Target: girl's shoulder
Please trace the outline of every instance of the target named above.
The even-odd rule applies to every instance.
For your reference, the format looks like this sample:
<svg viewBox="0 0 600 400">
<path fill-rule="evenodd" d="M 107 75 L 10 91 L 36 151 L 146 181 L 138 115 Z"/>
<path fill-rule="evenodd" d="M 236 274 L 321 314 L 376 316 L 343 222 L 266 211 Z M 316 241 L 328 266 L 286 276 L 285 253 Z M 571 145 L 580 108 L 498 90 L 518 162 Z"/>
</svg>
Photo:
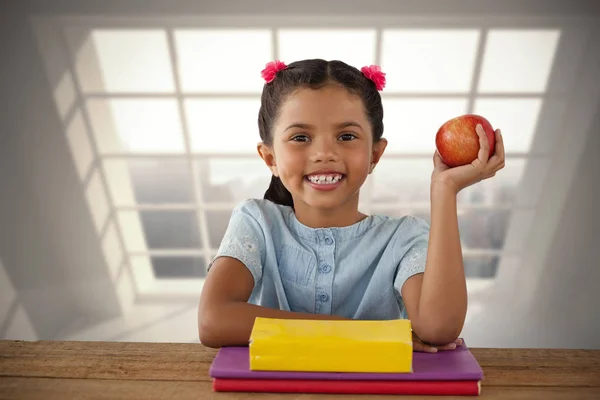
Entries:
<svg viewBox="0 0 600 400">
<path fill-rule="evenodd" d="M 256 217 L 268 215 L 284 215 L 288 214 L 292 212 L 292 208 L 288 206 L 279 205 L 269 200 L 263 199 L 251 198 L 244 200 L 237 204 L 233 211 L 251 215 L 252 216 Z"/>
<path fill-rule="evenodd" d="M 424 238 L 428 236 L 430 227 L 427 221 L 419 217 L 411 215 L 406 215 L 402 216 L 382 216 L 382 223 L 374 229 L 369 232 L 374 242 L 393 243 L 401 246 L 406 243 L 410 243 Z"/>
<path fill-rule="evenodd" d="M 420 230 L 424 228 L 429 229 L 429 223 L 425 220 L 423 218 L 408 214 L 400 216 L 389 216 L 380 214 L 376 214 L 372 216 L 379 218 L 386 225 L 402 231 L 409 231 L 415 229 Z"/>
<path fill-rule="evenodd" d="M 268 200 L 264 199 L 249 198 L 239 203 L 233 210 L 232 216 L 242 216 L 242 218 L 250 218 L 256 221 L 262 228 L 272 228 L 275 226 L 288 223 L 290 216 L 293 212 L 292 208 L 288 206 L 279 205 Z"/>
</svg>

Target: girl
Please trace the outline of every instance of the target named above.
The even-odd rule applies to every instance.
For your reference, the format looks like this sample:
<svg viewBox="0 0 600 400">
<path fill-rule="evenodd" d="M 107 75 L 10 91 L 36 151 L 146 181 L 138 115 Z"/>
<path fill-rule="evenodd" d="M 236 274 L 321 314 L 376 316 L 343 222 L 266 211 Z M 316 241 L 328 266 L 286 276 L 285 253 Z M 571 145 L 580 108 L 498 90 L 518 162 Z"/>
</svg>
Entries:
<svg viewBox="0 0 600 400">
<path fill-rule="evenodd" d="M 477 159 L 470 165 L 449 169 L 435 152 L 430 186 L 431 206 L 431 226 L 414 217 L 391 218 L 378 215 L 365 215 L 358 210 L 360 188 L 383 155 L 387 142 L 383 136 L 383 109 L 379 92 L 385 85 L 385 75 L 378 66 L 364 67 L 361 71 L 342 62 L 316 59 L 294 62 L 288 66 L 278 61 L 269 63 L 261 75 L 265 79 L 258 119 L 261 141 L 257 151 L 272 173 L 272 181 L 263 199 L 247 200 L 235 208 L 217 255 L 209 267 L 199 306 L 199 334 L 201 343 L 212 347 L 247 345 L 255 317 L 310 319 L 410 319 L 415 337 L 414 351 L 452 350 L 461 343 L 458 337 L 462 329 L 467 309 L 467 295 L 457 217 L 457 194 L 461 189 L 492 176 L 504 166 L 504 151 L 500 130 L 496 131 L 496 153 L 488 160 L 488 140 L 481 126 L 477 128 L 481 148 Z"/>
</svg>

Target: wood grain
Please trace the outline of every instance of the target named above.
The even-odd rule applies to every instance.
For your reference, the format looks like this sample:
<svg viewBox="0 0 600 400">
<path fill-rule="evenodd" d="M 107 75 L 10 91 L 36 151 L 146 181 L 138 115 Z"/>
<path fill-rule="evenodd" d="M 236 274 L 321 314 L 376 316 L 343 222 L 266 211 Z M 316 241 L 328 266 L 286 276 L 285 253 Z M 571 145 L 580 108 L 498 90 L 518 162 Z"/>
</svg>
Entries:
<svg viewBox="0 0 600 400">
<path fill-rule="evenodd" d="M 71 342 L 47 341 L 31 342 L 2 340 L 0 344 L 0 398 L 56 399 L 73 398 L 84 399 L 159 398 L 273 399 L 282 397 L 278 394 L 213 393 L 208 372 L 217 350 L 204 347 L 200 344 L 104 342 Z M 484 370 L 484 378 L 481 398 L 511 399 L 600 399 L 600 350 L 508 349 L 487 349 L 475 348 L 471 350 Z M 343 396 L 344 399 L 389 398 L 389 396 Z M 285 399 L 308 399 L 316 396 L 287 394 Z"/>
<path fill-rule="evenodd" d="M 376 395 L 336 395 L 292 394 L 228 393 L 213 393 L 210 382 L 146 381 L 140 380 L 134 381 L 120 380 L 78 379 L 39 378 L 6 377 L 0 379 L 0 399 L 55 400 L 75 399 L 82 400 L 100 400 L 143 399 L 148 400 L 175 399 L 179 400 L 194 399 L 238 400 L 255 399 L 273 400 L 277 399 L 294 400 L 323 399 L 366 400 L 388 400 L 396 396 Z M 503 387 L 483 388 L 479 399 L 512 400 L 580 400 L 596 400 L 600 398 L 600 388 L 524 387 L 517 388 Z M 454 396 L 400 396 L 404 400 L 443 399 L 464 400 L 466 397 Z"/>
</svg>

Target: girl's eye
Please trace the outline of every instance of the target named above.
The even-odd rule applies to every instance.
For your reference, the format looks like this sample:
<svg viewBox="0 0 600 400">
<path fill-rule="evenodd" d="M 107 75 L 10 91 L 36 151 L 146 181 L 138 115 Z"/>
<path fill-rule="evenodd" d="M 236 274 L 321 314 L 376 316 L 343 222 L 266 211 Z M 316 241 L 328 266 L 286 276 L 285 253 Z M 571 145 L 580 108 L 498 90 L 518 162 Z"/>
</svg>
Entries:
<svg viewBox="0 0 600 400">
<path fill-rule="evenodd" d="M 297 135 L 291 138 L 292 141 L 301 142 L 306 142 L 310 139 L 305 135 Z"/>
<path fill-rule="evenodd" d="M 350 141 L 356 139 L 357 137 L 355 134 L 351 133 L 345 133 L 341 135 L 340 138 L 343 141 Z"/>
</svg>

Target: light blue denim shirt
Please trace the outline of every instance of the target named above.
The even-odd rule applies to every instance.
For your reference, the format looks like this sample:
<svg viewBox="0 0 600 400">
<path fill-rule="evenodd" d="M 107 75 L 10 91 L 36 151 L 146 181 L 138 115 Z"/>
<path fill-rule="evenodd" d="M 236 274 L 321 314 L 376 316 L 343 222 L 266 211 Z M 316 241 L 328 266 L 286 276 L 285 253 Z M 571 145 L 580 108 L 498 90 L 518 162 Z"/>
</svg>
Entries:
<svg viewBox="0 0 600 400">
<path fill-rule="evenodd" d="M 428 243 L 429 227 L 425 221 L 411 216 L 397 218 L 375 215 L 370 216 L 350 226 L 330 228 L 309 228 L 297 220 L 291 207 L 278 205 L 268 200 L 251 199 L 242 203 L 235 208 L 215 259 L 222 256 L 232 257 L 241 261 L 251 272 L 255 285 L 248 303 L 289 311 L 337 315 L 355 319 L 376 320 L 407 318 L 401 295 L 401 287 L 409 277 L 424 272 Z"/>
</svg>

